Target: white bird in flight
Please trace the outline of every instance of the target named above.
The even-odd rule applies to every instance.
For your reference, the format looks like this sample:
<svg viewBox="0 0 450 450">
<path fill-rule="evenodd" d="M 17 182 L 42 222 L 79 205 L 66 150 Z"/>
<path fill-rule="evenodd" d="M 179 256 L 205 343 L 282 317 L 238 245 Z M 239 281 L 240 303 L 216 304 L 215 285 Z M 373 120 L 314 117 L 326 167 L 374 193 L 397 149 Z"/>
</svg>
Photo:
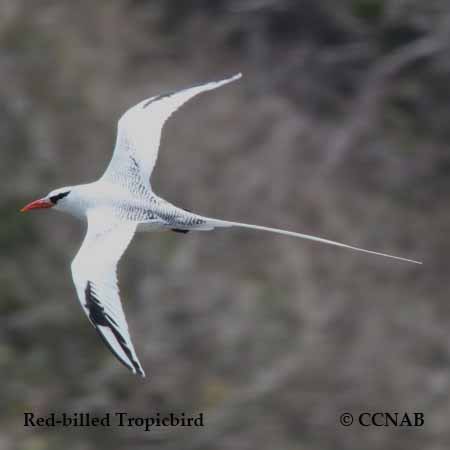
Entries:
<svg viewBox="0 0 450 450">
<path fill-rule="evenodd" d="M 40 208 L 53 208 L 87 220 L 87 234 L 71 266 L 72 276 L 82 308 L 105 343 L 117 358 L 135 374 L 145 375 L 132 343 L 120 299 L 116 271 L 119 260 L 137 231 L 171 230 L 184 233 L 194 230 L 205 231 L 226 227 L 238 227 L 266 231 L 319 242 L 363 252 L 420 264 L 420 262 L 359 248 L 319 237 L 268 227 L 215 219 L 195 214 L 173 205 L 153 192 L 149 179 L 156 161 L 163 125 L 170 116 L 187 101 L 200 93 L 218 88 L 241 78 L 240 73 L 221 81 L 212 82 L 178 91 L 145 99 L 125 112 L 118 122 L 117 138 L 112 158 L 103 176 L 95 182 L 56 189 L 44 197 L 30 203 L 20 210 L 23 212 Z"/>
</svg>

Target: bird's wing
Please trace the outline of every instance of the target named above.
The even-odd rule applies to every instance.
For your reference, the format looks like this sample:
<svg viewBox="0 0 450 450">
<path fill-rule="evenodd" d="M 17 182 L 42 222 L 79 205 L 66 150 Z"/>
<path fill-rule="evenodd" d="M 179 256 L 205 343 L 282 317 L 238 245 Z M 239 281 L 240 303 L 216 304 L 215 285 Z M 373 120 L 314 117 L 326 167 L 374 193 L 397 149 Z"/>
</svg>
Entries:
<svg viewBox="0 0 450 450">
<path fill-rule="evenodd" d="M 88 229 L 83 243 L 72 263 L 72 275 L 80 303 L 87 316 L 105 343 L 118 359 L 134 373 L 144 377 L 145 374 L 137 357 L 129 334 L 128 327 L 122 307 L 120 299 L 117 281 L 116 268 L 119 260 L 129 244 L 135 232 L 136 224 L 122 221 L 112 217 L 105 211 L 98 210 L 88 213 Z"/>
<path fill-rule="evenodd" d="M 119 121 L 116 144 L 111 161 L 102 178 L 123 185 L 134 191 L 139 187 L 150 188 L 149 180 L 157 158 L 162 128 L 167 119 L 188 100 L 203 92 L 215 89 L 240 78 L 240 73 L 229 78 L 216 82 L 212 82 L 178 91 L 145 99 L 125 112 Z"/>
</svg>

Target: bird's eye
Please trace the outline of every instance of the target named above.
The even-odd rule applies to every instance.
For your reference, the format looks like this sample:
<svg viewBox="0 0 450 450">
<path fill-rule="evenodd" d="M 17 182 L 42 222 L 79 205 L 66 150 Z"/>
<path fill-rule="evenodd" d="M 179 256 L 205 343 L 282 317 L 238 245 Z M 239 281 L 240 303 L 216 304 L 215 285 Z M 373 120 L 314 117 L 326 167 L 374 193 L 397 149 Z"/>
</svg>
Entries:
<svg viewBox="0 0 450 450">
<path fill-rule="evenodd" d="M 67 196 L 70 192 L 71 191 L 66 191 L 68 192 L 65 192 L 49 197 L 49 199 L 52 203 L 56 205 L 59 200 Z"/>
</svg>

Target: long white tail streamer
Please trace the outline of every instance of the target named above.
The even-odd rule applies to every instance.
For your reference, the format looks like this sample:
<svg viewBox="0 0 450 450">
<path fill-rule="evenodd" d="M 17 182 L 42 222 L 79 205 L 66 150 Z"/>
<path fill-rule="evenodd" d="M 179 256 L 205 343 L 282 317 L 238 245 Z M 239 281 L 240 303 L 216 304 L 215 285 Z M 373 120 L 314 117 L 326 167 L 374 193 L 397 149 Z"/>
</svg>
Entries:
<svg viewBox="0 0 450 450">
<path fill-rule="evenodd" d="M 257 225 L 213 219 L 208 219 L 212 221 L 214 226 L 231 227 L 237 227 L 257 230 L 270 232 L 293 237 L 314 241 L 352 250 L 385 257 L 415 264 L 422 264 L 422 262 L 379 252 L 369 250 L 349 245 L 335 241 L 322 238 L 315 236 L 300 233 L 281 229 L 268 227 Z"/>
</svg>

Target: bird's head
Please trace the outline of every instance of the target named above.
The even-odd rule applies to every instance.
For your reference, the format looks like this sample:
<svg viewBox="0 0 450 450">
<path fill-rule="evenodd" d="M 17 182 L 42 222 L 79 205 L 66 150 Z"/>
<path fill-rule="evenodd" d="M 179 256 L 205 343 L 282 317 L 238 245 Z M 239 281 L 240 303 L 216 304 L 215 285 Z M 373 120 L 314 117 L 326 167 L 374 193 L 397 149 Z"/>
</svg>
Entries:
<svg viewBox="0 0 450 450">
<path fill-rule="evenodd" d="M 64 210 L 68 205 L 68 200 L 71 192 L 71 188 L 67 187 L 63 187 L 52 191 L 46 196 L 30 203 L 23 207 L 20 211 L 25 212 L 29 211 L 33 209 L 55 208 L 57 210 Z"/>
</svg>

